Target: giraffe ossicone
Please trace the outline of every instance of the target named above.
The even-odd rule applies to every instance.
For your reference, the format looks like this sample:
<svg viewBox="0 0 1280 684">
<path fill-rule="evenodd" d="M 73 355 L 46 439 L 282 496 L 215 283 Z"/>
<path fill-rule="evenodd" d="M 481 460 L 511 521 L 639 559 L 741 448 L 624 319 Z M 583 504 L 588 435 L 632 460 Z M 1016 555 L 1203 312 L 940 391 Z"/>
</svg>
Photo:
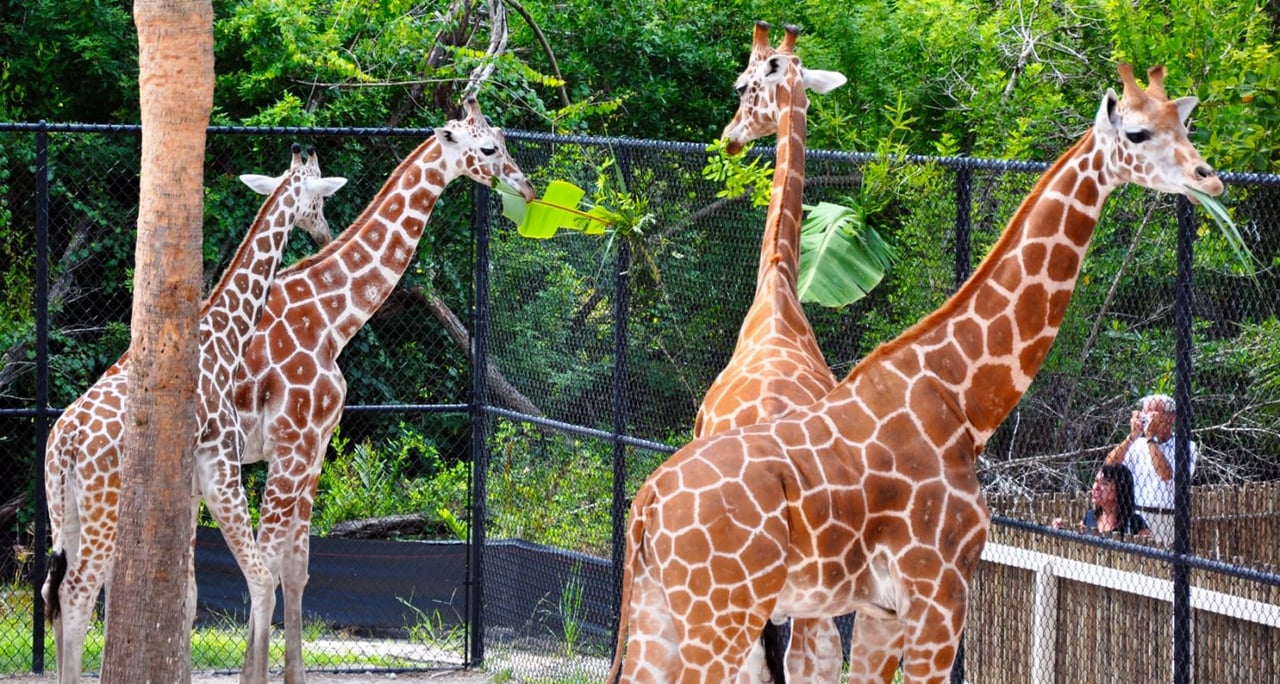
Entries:
<svg viewBox="0 0 1280 684">
<path fill-rule="evenodd" d="M 191 438 L 195 444 L 192 522 L 201 499 L 215 520 L 249 585 L 251 630 L 267 636 L 274 602 L 274 584 L 255 541 L 239 470 L 245 434 L 232 403 L 232 380 L 258 318 L 292 228 L 301 227 L 318 241 L 328 241 L 329 227 L 323 213 L 324 200 L 347 181 L 342 178 L 323 178 L 314 152 L 303 163 L 300 145 L 294 144 L 290 169 L 277 179 L 249 174 L 244 183 L 267 197 L 229 265 L 202 304 L 199 323 L 200 353 L 196 408 L 198 433 Z M 85 637 L 100 590 L 108 583 L 116 555 L 120 473 L 126 415 L 129 357 L 128 351 L 63 412 L 51 430 L 46 444 L 45 486 L 52 541 L 49 569 L 42 591 L 54 635 L 59 683 L 64 684 L 80 681 Z M 268 647 L 264 636 L 260 644 L 249 643 L 242 682 L 266 682 L 266 660 L 252 668 L 249 654 Z M 188 591 L 185 605 L 188 623 L 195 621 L 195 585 L 192 561 L 188 558 Z"/>
<path fill-rule="evenodd" d="M 245 463 L 268 461 L 268 475 L 261 501 L 258 541 L 275 587 L 277 578 L 282 587 L 285 630 L 285 683 L 305 683 L 302 643 L 302 596 L 307 580 L 311 511 L 326 448 L 343 412 L 347 384 L 337 360 L 342 350 L 384 302 L 410 264 L 437 200 L 450 182 L 463 176 L 487 186 L 496 178 L 531 201 L 536 197 L 533 187 L 507 152 L 503 130 L 490 126 L 474 97 L 463 102 L 464 118 L 449 121 L 402 160 L 374 198 L 350 226 L 322 250 L 281 271 L 272 283 L 265 307 L 236 378 L 235 403 L 246 429 Z M 262 644 L 269 628 L 250 626 L 250 643 Z M 268 651 L 262 646 L 245 660 L 266 663 Z"/>
<path fill-rule="evenodd" d="M 822 618 L 856 611 L 849 675 L 850 682 L 891 682 L 901 663 L 904 682 L 940 684 L 948 680 L 965 622 L 969 584 L 978 563 L 990 520 L 974 467 L 985 442 L 1022 397 L 1048 353 L 1062 321 L 1103 203 L 1113 190 L 1130 182 L 1162 192 L 1184 194 L 1191 188 L 1217 196 L 1224 185 L 1191 144 L 1184 124 L 1195 100 L 1168 101 L 1163 89 L 1164 67 L 1149 69 L 1147 90 L 1137 85 L 1130 66 L 1119 66 L 1124 98 L 1107 89 L 1092 128 L 1043 175 L 971 278 L 936 311 L 866 356 L 825 398 L 774 420 L 691 441 L 651 474 L 634 498 L 628 525 L 618 646 L 611 674 L 627 682 L 698 682 L 734 680 L 767 621 L 785 616 Z"/>
</svg>

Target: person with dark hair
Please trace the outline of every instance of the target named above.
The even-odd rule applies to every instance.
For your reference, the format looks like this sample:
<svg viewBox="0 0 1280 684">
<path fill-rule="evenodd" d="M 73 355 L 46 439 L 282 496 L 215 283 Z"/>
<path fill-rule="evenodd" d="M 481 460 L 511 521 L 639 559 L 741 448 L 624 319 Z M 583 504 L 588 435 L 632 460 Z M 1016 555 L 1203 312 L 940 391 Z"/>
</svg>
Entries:
<svg viewBox="0 0 1280 684">
<path fill-rule="evenodd" d="M 1151 394 L 1142 398 L 1137 409 L 1131 413 L 1129 435 L 1104 458 L 1104 464 L 1122 464 L 1128 468 L 1133 476 L 1136 509 L 1146 517 L 1156 539 L 1166 546 L 1173 542 L 1174 477 L 1176 466 L 1174 455 L 1174 430 L 1176 415 L 1176 404 L 1172 397 L 1162 394 Z M 1194 476 L 1198 452 L 1197 444 L 1189 439 L 1189 476 Z"/>
<path fill-rule="evenodd" d="M 1135 510 L 1133 477 L 1127 467 L 1117 464 L 1105 464 L 1097 472 L 1091 492 L 1092 507 L 1085 515 L 1080 524 L 1083 529 L 1106 534 L 1131 534 L 1137 536 L 1149 536 L 1151 531 L 1142 515 Z M 1062 518 L 1053 520 L 1053 527 L 1060 529 L 1063 525 Z"/>
</svg>

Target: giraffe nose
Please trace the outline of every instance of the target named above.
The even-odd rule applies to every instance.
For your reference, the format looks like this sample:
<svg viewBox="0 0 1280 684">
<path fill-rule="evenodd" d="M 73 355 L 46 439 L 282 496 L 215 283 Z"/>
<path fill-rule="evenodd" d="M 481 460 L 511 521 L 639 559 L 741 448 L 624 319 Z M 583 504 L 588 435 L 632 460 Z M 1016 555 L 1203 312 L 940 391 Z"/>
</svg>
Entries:
<svg viewBox="0 0 1280 684">
<path fill-rule="evenodd" d="M 1201 163 L 1195 166 L 1193 170 L 1194 181 L 1192 181 L 1199 190 L 1211 196 L 1218 196 L 1224 191 L 1224 184 L 1219 178 L 1217 173 L 1213 168 L 1206 164 Z"/>
</svg>

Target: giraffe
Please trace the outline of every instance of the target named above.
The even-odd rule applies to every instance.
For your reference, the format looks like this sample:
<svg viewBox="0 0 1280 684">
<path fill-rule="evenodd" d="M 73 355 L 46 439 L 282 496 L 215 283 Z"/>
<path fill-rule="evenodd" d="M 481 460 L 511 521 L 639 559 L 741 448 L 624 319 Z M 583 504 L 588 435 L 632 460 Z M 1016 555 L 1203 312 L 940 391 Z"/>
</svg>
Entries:
<svg viewBox="0 0 1280 684">
<path fill-rule="evenodd" d="M 267 478 L 262 498 L 258 541 L 272 575 L 282 584 L 286 642 L 284 682 L 303 683 L 301 600 L 307 577 L 311 510 L 326 448 L 341 417 L 347 384 L 337 361 L 341 351 L 388 297 L 410 263 L 434 205 L 449 182 L 463 175 L 483 184 L 499 179 L 532 201 L 536 191 L 508 154 L 502 130 L 490 126 L 473 97 L 464 102 L 465 118 L 449 121 L 403 160 L 357 220 L 324 249 L 282 271 L 272 283 L 266 306 L 236 379 L 235 402 L 248 431 L 244 462 L 269 461 Z"/>
<path fill-rule="evenodd" d="M 804 68 L 793 50 L 800 29 L 786 25 L 783 41 L 776 50 L 769 43 L 770 24 L 756 21 L 752 48 L 746 69 L 734 83 L 740 100 L 737 112 L 722 134 L 731 153 L 737 153 L 746 142 L 777 132 L 777 156 L 760 255 L 754 299 L 742 324 L 734 353 L 703 399 L 694 425 L 695 439 L 773 419 L 795 408 L 812 404 L 837 385 L 800 303 L 797 288 L 805 163 L 807 87 L 824 94 L 846 82 L 841 73 Z M 785 677 L 797 681 L 836 681 L 843 663 L 840 636 L 832 620 L 799 618 L 793 621 Z M 760 646 L 753 648 L 739 681 L 750 682 L 764 670 L 774 682 L 784 678 L 775 661 L 776 627 L 769 622 Z"/>
<path fill-rule="evenodd" d="M 1164 193 L 1222 193 L 1223 184 L 1189 141 L 1185 121 L 1198 101 L 1192 96 L 1169 101 L 1163 88 L 1164 67 L 1150 68 L 1145 92 L 1136 82 L 1130 65 L 1119 65 L 1124 98 L 1107 89 L 1091 128 L 1043 175 L 971 278 L 936 311 L 868 355 L 823 399 L 775 420 L 692 441 L 655 470 L 634 498 L 628 528 L 621 622 L 612 670 L 626 681 L 727 681 L 736 676 L 754 639 L 773 616 L 824 617 L 857 611 L 849 680 L 891 682 L 901 660 L 905 682 L 946 682 L 964 628 L 968 583 L 978 563 L 990 519 L 975 472 L 976 455 L 1029 386 L 1057 334 L 1103 203 L 1113 190 L 1129 182 Z"/>
<path fill-rule="evenodd" d="M 200 314 L 200 364 L 197 393 L 197 417 L 200 433 L 196 435 L 192 509 L 203 499 L 247 580 L 251 596 L 250 625 L 260 624 L 259 634 L 267 634 L 274 602 L 273 582 L 255 541 L 245 495 L 240 482 L 240 459 L 245 437 L 231 400 L 233 377 L 258 318 L 292 228 L 299 225 L 319 244 L 330 242 L 330 230 L 323 213 L 324 200 L 347 182 L 342 178 L 323 178 L 314 151 L 304 163 L 301 145 L 294 144 L 290 169 L 277 179 L 250 173 L 239 178 L 254 191 L 268 196 L 226 270 L 203 303 Z M 55 637 L 59 681 L 64 684 L 79 681 L 85 636 L 99 592 L 108 581 L 115 561 L 121 465 L 130 358 L 128 351 L 87 391 L 67 407 L 51 429 L 46 446 L 45 485 L 53 548 L 48 575 L 42 589 Z M 187 619 L 194 621 L 196 583 L 189 563 Z M 265 660 L 260 668 L 244 670 L 241 681 L 266 682 Z"/>
</svg>

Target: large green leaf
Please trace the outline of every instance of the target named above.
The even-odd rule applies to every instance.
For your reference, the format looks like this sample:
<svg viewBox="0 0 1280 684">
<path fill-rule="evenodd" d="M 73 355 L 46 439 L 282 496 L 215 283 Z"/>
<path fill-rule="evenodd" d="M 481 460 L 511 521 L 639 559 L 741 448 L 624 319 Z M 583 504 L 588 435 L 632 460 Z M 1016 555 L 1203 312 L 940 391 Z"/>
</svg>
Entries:
<svg viewBox="0 0 1280 684">
<path fill-rule="evenodd" d="M 854 208 L 823 202 L 815 206 L 805 205 L 806 213 L 801 230 L 801 247 L 798 291 L 800 300 L 838 309 L 859 300 L 878 284 L 896 257 L 892 249 L 873 229 L 866 225 L 860 213 Z"/>
<path fill-rule="evenodd" d="M 1257 271 L 1257 261 L 1243 239 L 1226 208 L 1215 198 L 1197 189 L 1187 186 L 1186 190 L 1190 193 L 1218 227 L 1228 245 L 1239 263 L 1245 274 L 1251 277 L 1255 276 Z"/>
<path fill-rule="evenodd" d="M 548 185 L 542 198 L 528 202 L 511 188 L 501 182 L 495 183 L 495 189 L 499 192 L 503 205 L 503 215 L 512 220 L 521 236 L 537 239 L 550 239 L 562 228 L 580 231 L 588 235 L 601 234 L 614 219 L 613 213 L 598 205 L 585 212 L 577 208 L 585 194 L 582 189 L 565 181 L 553 180 Z"/>
</svg>

